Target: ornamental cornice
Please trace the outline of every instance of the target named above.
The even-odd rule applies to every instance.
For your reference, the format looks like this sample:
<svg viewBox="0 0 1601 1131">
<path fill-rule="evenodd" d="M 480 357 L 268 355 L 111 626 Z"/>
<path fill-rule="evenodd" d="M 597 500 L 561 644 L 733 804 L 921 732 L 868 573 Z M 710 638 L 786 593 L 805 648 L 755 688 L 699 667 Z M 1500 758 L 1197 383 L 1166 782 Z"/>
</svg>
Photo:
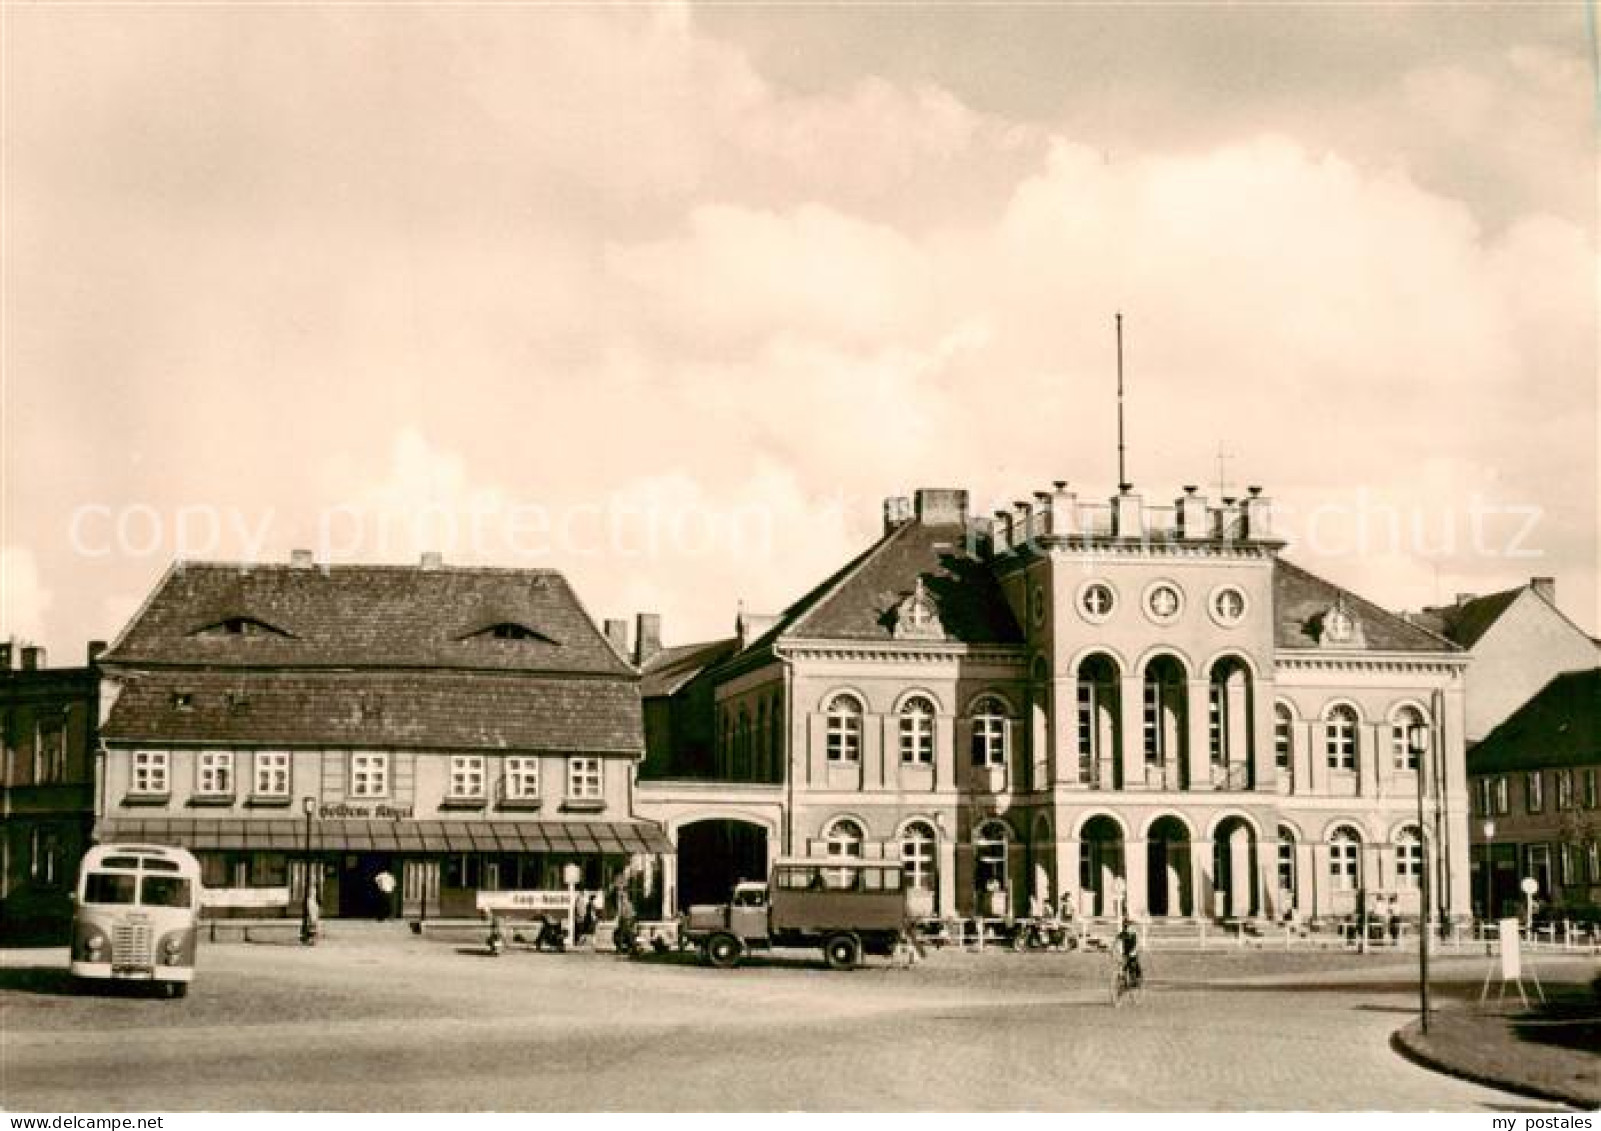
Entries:
<svg viewBox="0 0 1601 1131">
<path fill-rule="evenodd" d="M 788 660 L 809 660 L 937 665 L 964 662 L 1025 669 L 1027 661 L 1025 649 L 1019 648 L 975 646 L 945 643 L 919 643 L 903 642 L 895 644 L 861 643 L 842 641 L 806 641 L 786 640 L 775 647 L 775 651 Z"/>
<path fill-rule="evenodd" d="M 1280 650 L 1275 653 L 1275 666 L 1280 671 L 1391 672 L 1424 673 L 1459 676 L 1469 663 L 1469 657 L 1446 654 L 1419 656 L 1405 654 L 1297 653 Z"/>
</svg>

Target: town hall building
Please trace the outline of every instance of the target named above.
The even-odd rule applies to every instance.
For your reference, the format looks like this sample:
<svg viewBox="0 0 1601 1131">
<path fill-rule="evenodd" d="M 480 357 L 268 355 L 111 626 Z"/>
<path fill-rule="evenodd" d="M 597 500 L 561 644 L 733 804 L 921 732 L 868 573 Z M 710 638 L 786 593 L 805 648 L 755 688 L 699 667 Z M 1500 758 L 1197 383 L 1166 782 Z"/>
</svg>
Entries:
<svg viewBox="0 0 1601 1131">
<path fill-rule="evenodd" d="M 1284 560 L 1263 493 L 1213 500 L 1188 487 L 1169 505 L 1152 505 L 1127 485 L 1106 501 L 1084 499 L 1061 482 L 991 517 L 970 515 L 966 491 L 928 488 L 886 501 L 882 537 L 775 618 L 741 617 L 734 640 L 666 650 L 643 666 L 646 717 L 696 716 L 649 728 L 639 791 L 641 811 L 666 825 L 679 850 L 667 868 L 668 899 L 681 905 L 724 897 L 733 879 L 758 877 L 778 855 L 848 855 L 903 859 L 919 914 L 1002 918 L 1065 902 L 1081 915 L 1227 919 L 1339 917 L 1393 906 L 1415 917 L 1427 858 L 1436 916 L 1468 914 L 1468 801 L 1464 767 L 1464 653 L 1455 643 Z"/>
</svg>

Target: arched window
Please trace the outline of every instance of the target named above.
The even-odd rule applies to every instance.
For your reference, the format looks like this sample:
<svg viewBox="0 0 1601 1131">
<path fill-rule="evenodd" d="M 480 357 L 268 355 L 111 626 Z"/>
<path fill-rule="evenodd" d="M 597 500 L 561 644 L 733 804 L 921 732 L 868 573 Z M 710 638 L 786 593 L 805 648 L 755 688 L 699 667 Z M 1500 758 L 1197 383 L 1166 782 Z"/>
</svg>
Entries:
<svg viewBox="0 0 1601 1131">
<path fill-rule="evenodd" d="M 1418 754 L 1411 750 L 1410 728 L 1421 726 L 1425 727 L 1425 735 L 1422 746 L 1425 751 L 1432 745 L 1432 734 L 1427 729 L 1426 721 L 1422 713 L 1415 707 L 1408 705 L 1396 711 L 1391 720 L 1392 765 L 1396 771 L 1415 772 L 1418 768 Z"/>
<path fill-rule="evenodd" d="M 1283 704 L 1276 704 L 1275 709 L 1274 740 L 1275 764 L 1278 769 L 1291 770 L 1293 763 L 1293 731 L 1294 721 L 1290 709 Z"/>
<path fill-rule="evenodd" d="M 937 838 L 933 829 L 923 822 L 914 822 L 906 826 L 902 834 L 901 846 L 907 886 L 908 890 L 931 892 L 936 889 L 937 867 Z"/>
<path fill-rule="evenodd" d="M 972 707 L 972 761 L 974 766 L 1000 767 L 1006 765 L 1008 757 L 1007 743 L 1008 727 L 1008 718 L 1005 704 L 996 696 L 983 696 Z"/>
<path fill-rule="evenodd" d="M 1185 714 L 1186 678 L 1182 666 L 1170 656 L 1155 657 L 1147 666 L 1143 689 L 1143 743 L 1146 766 L 1162 766 L 1175 754 L 1182 765 L 1185 757 L 1186 726 Z"/>
<path fill-rule="evenodd" d="M 901 708 L 900 721 L 900 756 L 903 764 L 918 765 L 932 765 L 934 752 L 935 707 L 930 700 L 922 696 L 914 696 L 907 699 Z"/>
<path fill-rule="evenodd" d="M 831 763 L 856 763 L 860 761 L 862 728 L 862 707 L 852 696 L 842 694 L 834 697 L 827 708 L 827 761 Z"/>
<path fill-rule="evenodd" d="M 1397 831 L 1395 842 L 1395 886 L 1400 889 L 1418 889 L 1421 885 L 1423 861 L 1422 843 L 1416 826 L 1408 825 Z"/>
<path fill-rule="evenodd" d="M 1332 886 L 1337 891 L 1355 891 L 1360 885 L 1360 860 L 1361 838 L 1354 829 L 1343 826 L 1333 831 L 1329 839 L 1330 878 Z"/>
<path fill-rule="evenodd" d="M 825 835 L 826 854 L 830 856 L 862 858 L 865 835 L 860 825 L 849 819 L 840 819 L 830 825 Z"/>
<path fill-rule="evenodd" d="M 1327 763 L 1330 770 L 1350 772 L 1355 771 L 1357 763 L 1357 739 L 1358 717 L 1354 709 L 1347 705 L 1340 704 L 1331 709 L 1325 717 L 1325 739 Z"/>
<path fill-rule="evenodd" d="M 1094 655 L 1085 659 L 1079 666 L 1077 681 L 1077 720 L 1080 781 L 1102 788 L 1114 787 L 1119 768 L 1116 764 L 1118 719 L 1120 711 L 1118 670 L 1106 655 Z"/>
<path fill-rule="evenodd" d="M 1004 891 L 1007 887 L 1010 830 L 1003 821 L 989 821 L 979 827 L 974 836 L 974 855 L 975 863 L 974 878 L 976 890 L 982 892 Z"/>
</svg>

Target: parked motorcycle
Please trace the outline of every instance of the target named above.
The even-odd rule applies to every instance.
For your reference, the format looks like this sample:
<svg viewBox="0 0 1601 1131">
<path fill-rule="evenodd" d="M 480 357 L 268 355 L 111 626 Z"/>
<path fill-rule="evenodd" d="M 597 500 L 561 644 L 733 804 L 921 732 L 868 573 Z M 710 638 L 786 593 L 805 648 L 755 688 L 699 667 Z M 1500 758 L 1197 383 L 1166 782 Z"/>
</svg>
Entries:
<svg viewBox="0 0 1601 1131">
<path fill-rule="evenodd" d="M 1014 931 L 1011 942 L 1014 951 L 1037 950 L 1055 950 L 1072 949 L 1077 940 L 1070 933 L 1066 925 L 1058 921 L 1038 918 L 1019 921 Z"/>
<path fill-rule="evenodd" d="M 630 918 L 620 918 L 614 931 L 613 940 L 615 949 L 618 954 L 632 958 L 642 953 L 642 946 L 638 934 L 637 923 Z"/>
<path fill-rule="evenodd" d="M 539 931 L 534 942 L 535 951 L 543 951 L 548 947 L 558 953 L 566 951 L 567 941 L 565 931 L 561 925 L 547 916 L 541 918 Z"/>
</svg>

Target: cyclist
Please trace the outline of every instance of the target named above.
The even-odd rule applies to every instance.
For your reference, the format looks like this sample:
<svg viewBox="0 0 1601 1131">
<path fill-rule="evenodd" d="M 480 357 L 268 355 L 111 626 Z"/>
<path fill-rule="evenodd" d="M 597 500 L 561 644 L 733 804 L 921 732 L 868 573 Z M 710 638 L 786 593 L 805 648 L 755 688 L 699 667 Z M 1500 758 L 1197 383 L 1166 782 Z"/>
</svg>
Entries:
<svg viewBox="0 0 1601 1131">
<path fill-rule="evenodd" d="M 1131 920 L 1126 915 L 1122 921 L 1121 929 L 1115 940 L 1118 955 L 1127 973 L 1127 984 L 1130 989 L 1136 989 L 1141 985 L 1142 974 L 1139 956 L 1139 938 Z"/>
</svg>

